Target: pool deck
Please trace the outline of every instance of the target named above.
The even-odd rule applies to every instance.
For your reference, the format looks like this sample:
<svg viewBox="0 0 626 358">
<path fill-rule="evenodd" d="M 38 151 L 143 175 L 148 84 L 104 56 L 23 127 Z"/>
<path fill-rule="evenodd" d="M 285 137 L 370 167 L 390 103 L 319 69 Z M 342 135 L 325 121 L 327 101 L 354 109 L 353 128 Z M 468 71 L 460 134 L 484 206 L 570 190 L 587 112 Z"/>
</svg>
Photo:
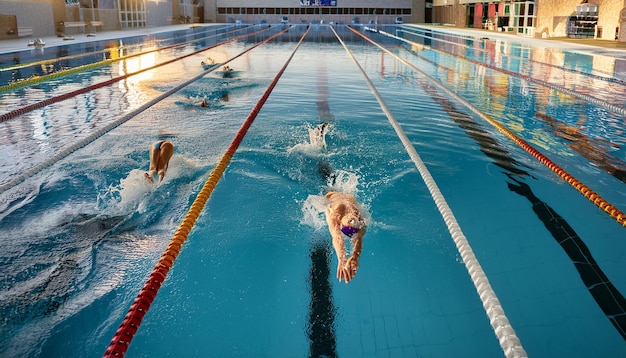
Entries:
<svg viewBox="0 0 626 358">
<path fill-rule="evenodd" d="M 534 44 L 545 42 L 545 47 L 560 48 L 566 50 L 572 50 L 587 53 L 622 58 L 626 58 L 626 43 L 620 43 L 616 41 L 591 39 L 575 39 L 562 37 L 545 39 L 524 37 L 506 33 L 490 31 L 480 29 L 460 28 L 441 26 L 431 26 L 442 32 L 450 31 L 456 33 L 460 33 L 475 37 L 484 37 L 492 39 L 496 38 L 514 40 L 521 43 L 530 42 Z M 81 34 L 73 35 L 73 39 L 69 40 L 56 36 L 42 37 L 47 47 L 78 43 L 122 38 L 132 36 L 139 36 L 184 29 L 194 26 L 205 26 L 226 25 L 230 24 L 202 24 L 186 25 L 185 24 L 124 30 L 98 32 L 92 37 Z M 0 53 L 7 53 L 36 48 L 33 46 L 28 46 L 28 42 L 36 39 L 36 37 L 24 37 L 18 39 L 0 40 Z"/>
<path fill-rule="evenodd" d="M 481 29 L 459 28 L 444 26 L 433 26 L 436 30 L 444 32 L 449 31 L 458 34 L 463 34 L 474 37 L 511 40 L 521 43 L 531 43 L 536 46 L 543 43 L 545 47 L 555 48 L 586 53 L 592 55 L 596 54 L 600 55 L 626 59 L 626 43 L 620 43 L 615 40 L 602 40 L 589 38 L 587 39 L 577 39 L 565 37 L 541 38 L 526 37 L 508 33 L 491 31 Z"/>
<path fill-rule="evenodd" d="M 45 47 L 51 47 L 63 45 L 68 45 L 96 41 L 116 39 L 134 36 L 142 36 L 171 31 L 187 29 L 193 26 L 211 26 L 217 24 L 200 24 L 190 25 L 175 25 L 124 30 L 96 32 L 94 36 L 88 36 L 84 33 L 71 35 L 72 40 L 67 40 L 62 37 L 54 36 L 40 37 L 45 43 Z M 29 41 L 37 39 L 38 37 L 31 36 L 17 39 L 4 40 L 0 40 L 0 52 L 1 54 L 37 48 L 34 46 L 28 46 Z"/>
</svg>

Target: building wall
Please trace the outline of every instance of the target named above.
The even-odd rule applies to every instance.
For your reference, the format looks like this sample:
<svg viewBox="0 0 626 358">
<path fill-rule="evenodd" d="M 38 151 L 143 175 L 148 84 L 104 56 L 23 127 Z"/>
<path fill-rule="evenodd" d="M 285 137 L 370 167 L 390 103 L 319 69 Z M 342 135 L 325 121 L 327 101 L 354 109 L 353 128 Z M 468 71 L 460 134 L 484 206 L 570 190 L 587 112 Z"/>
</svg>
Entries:
<svg viewBox="0 0 626 358">
<path fill-rule="evenodd" d="M 576 11 L 576 5 L 581 4 L 582 0 L 535 0 L 536 18 L 534 36 L 539 37 L 565 37 L 567 33 L 567 18 Z M 433 0 L 433 23 L 437 23 L 460 27 L 476 27 L 474 23 L 467 25 L 466 12 L 466 6 L 470 3 L 500 3 L 500 1 L 462 0 Z M 619 15 L 621 10 L 626 7 L 626 0 L 589 0 L 589 3 L 597 4 L 599 9 L 598 28 L 598 39 L 615 40 L 616 30 L 619 26 Z M 514 0 L 506 0 L 505 3 L 514 3 Z"/>
<path fill-rule="evenodd" d="M 625 5 L 623 9 L 621 10 L 620 15 L 620 24 L 618 38 L 618 42 L 626 43 L 626 0 L 625 1 Z"/>
<path fill-rule="evenodd" d="M 406 22 L 415 23 L 425 23 L 425 15 L 426 1 L 424 0 L 412 0 L 411 9 L 412 7 L 412 15 L 410 19 L 410 21 L 406 21 Z"/>
<path fill-rule="evenodd" d="M 348 23 L 357 17 L 361 23 L 376 21 L 380 23 L 394 23 L 396 17 L 402 17 L 405 23 L 423 23 L 425 18 L 425 0 L 337 0 L 337 9 L 353 9 L 363 11 L 370 9 L 381 9 L 377 13 L 341 14 L 326 14 L 322 13 L 324 7 L 303 7 L 298 0 L 199 0 L 203 7 L 195 8 L 201 12 L 199 18 L 208 23 L 240 20 L 251 23 L 263 21 L 277 23 L 286 15 L 291 23 L 318 21 Z M 18 27 L 32 28 L 32 36 L 36 37 L 57 34 L 62 30 L 58 23 L 65 21 L 91 21 L 91 14 L 89 8 L 69 9 L 63 0 L 0 0 L 0 14 L 16 17 Z M 536 9 L 535 36 L 552 37 L 566 37 L 567 17 L 571 15 L 581 0 L 536 0 Z M 434 23 L 440 23 L 460 27 L 467 27 L 466 11 L 467 3 L 480 3 L 480 0 L 433 0 L 432 19 Z M 589 0 L 599 6 L 598 26 L 600 39 L 615 40 L 616 30 L 620 25 L 620 12 L 626 8 L 626 0 Z M 160 26 L 177 23 L 174 19 L 181 0 L 172 0 L 168 2 L 147 1 L 148 13 L 147 26 Z M 120 28 L 116 9 L 100 9 L 95 18 L 105 24 L 97 30 L 115 30 Z M 256 8 L 258 12 L 236 18 L 235 14 L 220 14 L 219 8 Z M 302 8 L 315 8 L 315 15 L 300 14 Z M 262 8 L 273 9 L 274 14 L 262 14 Z M 382 9 L 393 9 L 394 14 L 383 14 Z M 622 37 L 626 38 L 626 27 L 622 31 Z M 501 2 L 496 0 L 484 4 Z M 290 9 L 297 9 L 295 13 Z"/>
<path fill-rule="evenodd" d="M 204 7 L 205 22 L 231 22 L 239 20 L 248 23 L 257 23 L 263 21 L 271 23 L 280 22 L 282 17 L 286 16 L 291 23 L 302 23 L 317 22 L 321 20 L 328 22 L 350 23 L 354 18 L 358 18 L 360 23 L 366 23 L 370 21 L 377 21 L 381 23 L 394 23 L 397 17 L 402 17 L 404 22 L 424 22 L 424 16 L 425 0 L 390 0 L 383 2 L 379 0 L 337 0 L 337 6 L 329 7 L 301 6 L 299 0 L 266 0 L 262 1 L 240 0 L 204 0 Z M 375 14 L 365 13 L 364 9 L 378 9 Z M 349 14 L 342 9 L 355 9 L 356 13 Z M 310 9 L 314 14 L 303 14 L 304 9 Z M 223 13 L 225 9 L 234 9 L 234 13 Z M 383 13 L 383 9 L 392 9 L 392 13 Z M 330 13 L 340 11 L 340 14 Z M 417 10 L 412 6 L 418 6 Z"/>
<path fill-rule="evenodd" d="M 172 3 L 161 2 L 157 2 L 149 1 L 147 4 L 147 26 L 152 27 L 169 25 L 174 23 L 173 7 Z"/>
<path fill-rule="evenodd" d="M 450 4 L 446 5 L 436 6 L 433 7 L 433 23 L 440 24 L 448 25 L 458 27 L 466 27 L 466 10 L 465 6 L 458 4 L 453 4 L 453 0 L 449 0 Z"/>
<path fill-rule="evenodd" d="M 18 38 L 18 29 L 16 17 L 15 15 L 6 15 L 0 14 L 0 28 L 1 30 L 0 35 L 0 39 L 13 39 Z"/>
<path fill-rule="evenodd" d="M 25 27 L 32 28 L 32 36 L 34 37 L 50 35 L 55 33 L 55 26 L 52 7 L 50 0 L 0 0 L 0 13 L 4 15 L 15 15 L 18 27 Z"/>
<path fill-rule="evenodd" d="M 537 7 L 537 23 L 535 32 L 537 36 L 548 37 L 566 37 L 567 17 L 573 14 L 576 10 L 576 5 L 580 4 L 581 0 L 552 0 L 550 1 L 540 1 Z M 598 4 L 598 27 L 601 33 L 600 39 L 615 40 L 615 29 L 619 26 L 619 13 L 626 5 L 624 0 L 592 0 L 588 2 Z"/>
</svg>

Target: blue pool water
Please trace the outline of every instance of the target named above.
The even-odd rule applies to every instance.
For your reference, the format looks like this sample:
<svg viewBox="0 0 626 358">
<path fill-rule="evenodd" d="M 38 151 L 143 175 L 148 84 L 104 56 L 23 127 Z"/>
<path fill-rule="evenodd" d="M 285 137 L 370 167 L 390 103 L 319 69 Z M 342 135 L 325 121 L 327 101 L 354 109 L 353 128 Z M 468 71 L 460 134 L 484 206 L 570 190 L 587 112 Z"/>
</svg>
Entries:
<svg viewBox="0 0 626 358">
<path fill-rule="evenodd" d="M 473 282 L 428 188 L 359 70 L 328 26 L 313 26 L 252 125 L 203 210 L 129 348 L 128 356 L 359 357 L 495 357 L 504 355 Z M 476 113 L 492 117 L 620 210 L 626 210 L 624 114 L 626 72 L 623 55 L 530 43 L 502 35 L 487 39 L 452 30 L 409 26 L 382 26 L 379 33 L 357 29 L 421 71 L 417 71 L 340 25 L 335 29 L 366 73 L 432 175 L 469 242 L 526 353 L 532 357 L 610 357 L 625 356 L 626 228 Z M 0 356 L 87 357 L 102 355 L 205 181 L 306 30 L 301 26 L 228 62 L 235 71 L 231 79 L 214 71 L 146 109 L 141 106 L 203 71 L 200 61 L 226 62 L 283 28 L 274 27 L 0 122 L 0 148 L 4 154 L 0 168 Z M 142 55 L 16 87 L 16 71 L 0 71 L 2 115 L 35 103 L 201 50 L 232 37 L 262 29 L 217 25 L 141 38 L 16 54 L 0 54 L 0 68 L 47 60 L 46 51 L 74 53 L 111 51 L 66 62 L 66 68 L 136 53 Z M 336 261 L 319 198 L 330 189 L 353 193 L 370 216 L 358 273 L 348 285 L 335 279 Z M 149 145 L 159 138 L 168 138 L 177 146 L 164 182 L 158 188 L 144 182 Z M 309 130 L 324 121 L 331 123 L 326 150 L 309 145 Z M 42 74 L 42 63 L 19 69 L 25 78 Z M 319 176 L 318 163 L 329 163 L 333 180 Z M 128 116 L 128 120 L 109 130 L 106 126 Z M 150 50 L 183 42 L 178 48 Z M 473 112 L 456 96 L 472 104 Z M 207 107 L 197 105 L 206 97 Z"/>
</svg>

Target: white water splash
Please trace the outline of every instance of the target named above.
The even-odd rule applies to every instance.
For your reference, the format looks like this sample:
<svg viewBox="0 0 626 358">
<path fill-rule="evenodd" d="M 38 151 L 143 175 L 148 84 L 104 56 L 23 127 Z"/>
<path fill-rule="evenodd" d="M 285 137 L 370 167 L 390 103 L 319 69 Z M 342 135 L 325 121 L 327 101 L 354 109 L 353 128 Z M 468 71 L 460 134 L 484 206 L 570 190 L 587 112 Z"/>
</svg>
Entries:
<svg viewBox="0 0 626 358">
<path fill-rule="evenodd" d="M 312 227 L 316 230 L 320 229 L 326 225 L 325 214 L 324 214 L 330 202 L 322 195 L 309 195 L 302 205 L 302 209 L 303 215 L 301 222 L 303 224 Z"/>
</svg>

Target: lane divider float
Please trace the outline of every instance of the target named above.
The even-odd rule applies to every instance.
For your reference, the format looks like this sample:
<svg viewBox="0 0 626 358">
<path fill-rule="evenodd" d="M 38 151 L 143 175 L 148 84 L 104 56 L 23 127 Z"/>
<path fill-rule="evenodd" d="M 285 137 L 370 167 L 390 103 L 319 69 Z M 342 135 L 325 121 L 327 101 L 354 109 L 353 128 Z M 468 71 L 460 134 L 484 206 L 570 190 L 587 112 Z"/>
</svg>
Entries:
<svg viewBox="0 0 626 358">
<path fill-rule="evenodd" d="M 107 59 L 89 64 L 63 70 L 41 76 L 35 76 L 25 79 L 15 81 L 3 86 L 0 86 L 0 93 L 3 92 L 13 90 L 35 84 L 44 82 L 52 79 L 61 77 L 72 74 L 89 70 L 132 58 L 137 57 L 155 52 L 158 52 L 190 44 L 196 42 L 223 35 L 230 32 L 213 35 L 167 46 L 129 55 L 116 58 Z M 56 62 L 61 60 L 64 58 L 60 58 L 55 60 L 48 60 L 45 62 Z M 76 55 L 74 56 L 67 56 L 70 57 L 81 57 L 85 55 Z M 238 39 L 246 34 L 243 35 L 239 35 Z M 237 31 L 235 29 L 229 32 Z M 29 63 L 23 66 L 31 65 Z M 92 52 L 93 55 L 96 52 Z"/>
<path fill-rule="evenodd" d="M 509 321 L 484 271 L 481 266 L 445 198 L 439 189 L 437 184 L 404 131 L 387 106 L 369 78 L 354 56 L 339 37 L 335 30 L 330 27 L 364 77 L 371 91 L 378 101 L 383 111 L 400 139 L 423 179 L 438 209 L 444 220 L 481 299 L 483 306 L 506 357 L 528 357 L 521 343 Z M 350 27 L 352 31 L 357 32 Z"/>
<path fill-rule="evenodd" d="M 10 71 L 35 66 L 44 66 L 83 57 L 94 56 L 113 52 L 122 48 L 125 50 L 140 48 L 147 45 L 146 43 L 136 43 L 113 48 L 107 48 L 102 50 L 79 53 L 81 54 L 63 56 L 44 60 L 16 64 L 5 67 L 0 67 L 0 72 Z M 180 43 L 179 44 L 185 44 L 214 37 L 232 32 L 237 30 L 233 30 L 222 33 L 217 33 L 213 35 L 193 40 Z M 223 29 L 223 27 L 219 28 L 215 27 L 207 27 L 205 31 L 193 33 L 196 35 L 203 34 L 211 31 L 215 31 Z M 164 38 L 153 42 L 162 42 L 170 40 L 172 38 Z M 159 50 L 169 48 L 172 46 L 162 47 L 157 46 Z M 132 54 L 135 55 L 140 55 L 152 52 L 152 50 L 138 54 Z M 119 39 L 120 43 L 123 39 Z M 130 56 L 125 57 L 129 58 Z"/>
<path fill-rule="evenodd" d="M 248 130 L 295 54 L 310 29 L 308 28 L 283 66 L 250 113 L 221 159 L 212 172 L 192 204 L 186 216 L 140 292 L 124 318 L 103 357 L 123 357 L 139 327 L 145 315 L 150 307 L 167 275 L 172 266 L 197 219 L 204 207 L 217 183 L 220 179 Z M 284 30 L 281 34 L 288 30 Z"/>
<path fill-rule="evenodd" d="M 480 110 L 457 94 L 443 85 L 438 81 L 404 59 L 350 27 L 349 28 L 354 32 L 369 42 L 392 56 L 429 80 L 440 89 L 460 102 L 477 115 L 489 123 L 521 147 L 577 190 L 590 201 L 605 212 L 622 226 L 626 227 L 626 216 L 623 212 L 589 188 L 589 187 L 577 179 L 548 158 L 538 150 L 516 135 L 500 123 Z"/>
<path fill-rule="evenodd" d="M 82 140 L 72 145 L 65 148 L 61 151 L 44 162 L 25 171 L 8 182 L 0 186 L 0 194 L 10 189 L 23 181 L 67 156 L 77 150 L 85 146 L 94 141 L 103 135 L 131 119 L 147 109 L 153 106 L 162 100 L 181 90 L 183 88 L 203 77 L 207 74 L 213 71 L 222 65 L 228 63 L 261 45 L 282 34 L 288 30 L 286 29 L 266 39 L 247 49 L 225 62 L 221 64 L 216 65 L 205 70 L 201 73 L 169 90 L 143 105 L 111 123 L 103 127 Z"/>
<path fill-rule="evenodd" d="M 574 97 L 594 104 L 602 107 L 614 113 L 626 116 L 626 107 L 618 106 L 592 96 L 574 91 L 559 85 L 556 85 L 549 82 L 533 78 L 533 77 L 502 68 L 489 64 L 448 52 L 435 49 L 429 46 L 425 46 L 391 34 L 382 31 L 378 31 L 379 33 L 402 41 L 411 44 L 411 45 L 422 46 L 440 54 L 447 55 L 467 61 L 476 65 L 491 69 L 515 77 L 520 78 L 525 81 L 534 83 L 556 90 Z M 424 58 L 421 55 L 420 58 Z"/>
<path fill-rule="evenodd" d="M 613 77 L 608 77 L 592 73 L 585 72 L 563 66 L 556 65 L 531 59 L 527 57 L 516 56 L 509 53 L 502 55 L 514 59 L 516 59 L 554 68 L 564 71 L 603 81 L 611 82 L 617 84 L 626 85 L 626 81 Z M 452 44 L 466 49 L 477 50 L 485 53 L 489 53 L 486 50 L 469 46 L 458 42 L 446 40 L 432 36 L 429 36 L 411 31 L 407 28 L 414 28 L 425 31 L 433 31 L 424 27 L 411 24 L 406 24 L 411 27 L 404 26 L 403 28 L 398 30 L 399 31 L 416 36 L 431 40 Z M 434 31 L 437 35 L 454 37 L 463 41 L 470 40 L 475 42 L 478 41 L 475 37 L 467 36 L 458 36 L 448 33 Z M 522 51 L 529 48 L 518 46 L 518 47 L 512 46 Z M 550 53 L 554 53 L 555 49 L 546 48 L 544 49 Z M 559 55 L 563 54 L 563 51 L 558 50 L 557 54 Z"/>
<path fill-rule="evenodd" d="M 42 107 L 65 100 L 90 91 L 113 84 L 129 77 L 172 63 L 197 54 L 223 45 L 237 40 L 241 38 L 251 36 L 267 30 L 267 28 L 248 34 L 240 35 L 206 48 L 175 58 L 166 61 L 137 71 L 120 76 L 98 83 L 82 88 L 29 105 L 17 109 L 0 115 L 0 123 Z M 101 65 L 99 64 L 86 65 L 92 68 L 98 67 Z"/>
</svg>

